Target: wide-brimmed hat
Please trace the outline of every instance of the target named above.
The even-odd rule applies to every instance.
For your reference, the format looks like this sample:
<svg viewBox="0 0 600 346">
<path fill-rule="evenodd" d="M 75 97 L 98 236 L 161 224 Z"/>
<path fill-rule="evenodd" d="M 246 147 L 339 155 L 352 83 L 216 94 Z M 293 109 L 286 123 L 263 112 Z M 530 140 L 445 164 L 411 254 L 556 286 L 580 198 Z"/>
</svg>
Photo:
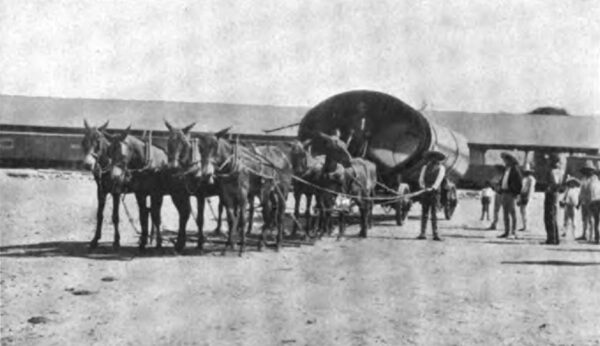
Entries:
<svg viewBox="0 0 600 346">
<path fill-rule="evenodd" d="M 572 183 L 576 185 L 576 186 L 580 186 L 581 184 L 581 182 L 576 178 L 572 176 L 569 176 L 566 180 L 566 182 L 567 184 Z"/>
<path fill-rule="evenodd" d="M 584 173 L 589 172 L 593 173 L 599 170 L 597 168 L 591 160 L 586 160 L 585 164 L 584 165 L 580 170 L 580 172 Z"/>
<path fill-rule="evenodd" d="M 510 162 L 515 165 L 519 164 L 518 163 L 518 160 L 511 154 L 507 152 L 502 152 L 500 157 Z"/>
<path fill-rule="evenodd" d="M 534 171 L 529 163 L 525 164 L 525 165 L 523 169 L 523 173 L 533 173 Z"/>
<path fill-rule="evenodd" d="M 446 155 L 443 153 L 439 151 L 435 150 L 429 150 L 424 154 L 424 158 L 427 160 L 433 159 L 434 160 L 438 161 L 442 161 L 446 159 Z"/>
<path fill-rule="evenodd" d="M 559 155 L 555 153 L 552 153 L 548 155 L 548 161 L 552 162 L 550 163 L 555 163 L 560 162 L 560 157 Z"/>
</svg>

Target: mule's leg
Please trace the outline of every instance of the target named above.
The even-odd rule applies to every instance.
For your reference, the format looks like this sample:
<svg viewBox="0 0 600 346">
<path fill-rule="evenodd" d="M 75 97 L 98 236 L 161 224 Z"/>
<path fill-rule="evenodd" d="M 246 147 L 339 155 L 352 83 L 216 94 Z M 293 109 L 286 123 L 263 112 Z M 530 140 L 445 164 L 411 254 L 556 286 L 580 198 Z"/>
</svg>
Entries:
<svg viewBox="0 0 600 346">
<path fill-rule="evenodd" d="M 305 221 L 306 222 L 305 229 L 305 235 L 309 233 L 309 228 L 311 225 L 311 210 L 312 196 L 310 193 L 306 193 L 308 194 L 305 194 L 306 198 Z"/>
<path fill-rule="evenodd" d="M 339 225 L 338 240 L 344 236 L 345 230 L 345 212 L 341 211 L 339 213 L 338 219 Z"/>
<path fill-rule="evenodd" d="M 190 216 L 191 208 L 189 197 L 187 194 L 179 193 L 173 193 L 171 196 L 172 200 L 178 211 L 179 215 L 179 226 L 177 239 L 175 245 L 175 250 L 179 252 L 182 251 L 185 246 L 186 240 L 186 228 L 187 222 Z"/>
<path fill-rule="evenodd" d="M 254 197 L 253 195 L 249 195 L 247 200 L 249 204 L 248 226 L 247 233 L 247 234 L 251 234 L 252 229 L 253 225 L 254 207 Z"/>
<path fill-rule="evenodd" d="M 277 251 L 279 251 L 281 247 L 283 239 L 283 230 L 284 226 L 283 217 L 285 213 L 285 206 L 286 202 L 282 195 L 281 197 L 277 198 L 278 201 L 277 206 L 276 216 L 277 230 L 277 248 L 276 246 Z"/>
<path fill-rule="evenodd" d="M 234 248 L 233 237 L 233 233 L 237 231 L 238 219 L 236 214 L 235 216 L 235 213 L 234 208 L 229 205 L 226 205 L 225 208 L 227 215 L 228 219 L 232 221 L 231 222 L 230 227 L 228 233 L 228 238 L 226 242 L 225 246 L 223 250 L 223 254 L 225 254 L 228 248 L 228 247 L 232 247 L 233 250 Z"/>
<path fill-rule="evenodd" d="M 261 201 L 262 214 L 263 218 L 263 223 L 261 227 L 261 232 L 260 239 L 258 243 L 258 250 L 261 251 L 266 244 L 266 233 L 269 226 L 270 220 L 269 222 L 270 215 L 269 215 L 272 210 L 271 200 L 270 200 L 269 196 L 262 196 Z"/>
<path fill-rule="evenodd" d="M 113 206 L 112 219 L 114 231 L 113 248 L 118 249 L 120 246 L 119 220 L 120 197 L 120 194 L 112 194 Z"/>
<path fill-rule="evenodd" d="M 103 191 L 101 187 L 98 185 L 97 194 L 97 199 L 98 203 L 97 208 L 97 220 L 95 234 L 89 246 L 91 249 L 95 249 L 98 245 L 98 242 L 101 238 L 101 232 L 103 221 L 103 213 L 105 206 L 107 193 Z"/>
<path fill-rule="evenodd" d="M 221 234 L 222 232 L 222 215 L 224 211 L 224 206 L 220 198 L 219 197 L 218 210 L 217 221 L 217 225 L 214 231 L 215 234 Z"/>
<path fill-rule="evenodd" d="M 163 200 L 163 195 L 155 195 L 151 196 L 151 211 L 152 227 L 156 229 L 156 248 L 158 249 L 162 248 L 161 222 L 161 212 Z"/>
<path fill-rule="evenodd" d="M 239 252 L 239 256 L 243 256 L 242 255 L 245 250 L 245 243 L 246 239 L 245 228 L 245 203 L 241 202 L 237 207 L 238 227 L 239 232 L 241 235 L 241 243 Z"/>
<path fill-rule="evenodd" d="M 204 244 L 205 243 L 205 239 L 203 231 L 204 218 L 205 200 L 205 196 L 199 195 L 195 197 L 197 197 L 197 211 L 196 220 L 198 231 L 198 239 L 197 248 L 202 252 Z M 217 227 L 220 228 L 220 225 Z M 220 220 L 220 214 L 219 217 Z"/>
<path fill-rule="evenodd" d="M 149 211 L 146 202 L 146 195 L 141 193 L 136 193 L 136 199 L 138 204 L 140 225 L 142 229 L 142 233 L 140 238 L 139 249 L 144 250 L 147 243 L 148 233 L 148 225 Z"/>
<path fill-rule="evenodd" d="M 361 227 L 359 235 L 359 237 L 365 238 L 367 237 L 368 219 L 369 208 L 368 207 L 368 202 L 363 201 L 359 203 L 359 207 L 361 220 Z"/>
<path fill-rule="evenodd" d="M 292 236 L 296 236 L 298 228 L 297 219 L 298 221 L 300 213 L 299 210 L 302 194 L 298 192 L 294 191 L 294 198 L 295 202 L 294 207 L 294 214 L 293 214 L 296 221 L 296 222 L 293 223 Z"/>
</svg>

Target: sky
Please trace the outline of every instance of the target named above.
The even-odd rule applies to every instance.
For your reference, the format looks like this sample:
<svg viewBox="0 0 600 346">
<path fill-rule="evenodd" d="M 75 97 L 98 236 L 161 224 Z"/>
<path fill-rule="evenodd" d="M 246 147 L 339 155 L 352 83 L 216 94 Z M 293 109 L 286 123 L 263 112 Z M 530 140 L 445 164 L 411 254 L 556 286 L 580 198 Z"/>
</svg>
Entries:
<svg viewBox="0 0 600 346">
<path fill-rule="evenodd" d="M 89 98 L 103 98 L 311 106 L 334 94 L 353 89 L 370 89 L 389 93 L 418 108 L 427 103 L 428 109 L 523 113 L 539 106 L 559 106 L 576 115 L 600 114 L 600 0 L 539 0 L 517 1 L 462 0 L 450 1 L 324 1 L 238 0 L 103 1 L 0 0 L 0 94 Z"/>
</svg>

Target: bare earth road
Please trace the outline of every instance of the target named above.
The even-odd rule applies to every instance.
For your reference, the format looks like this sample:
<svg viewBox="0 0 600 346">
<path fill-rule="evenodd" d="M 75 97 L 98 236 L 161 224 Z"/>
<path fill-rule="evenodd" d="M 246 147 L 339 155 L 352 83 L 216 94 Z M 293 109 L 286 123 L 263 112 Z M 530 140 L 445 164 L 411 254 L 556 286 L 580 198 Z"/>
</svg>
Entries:
<svg viewBox="0 0 600 346">
<path fill-rule="evenodd" d="M 92 235 L 95 219 L 95 186 L 89 176 L 42 174 L 30 171 L 22 177 L 9 176 L 9 171 L 0 171 L 1 340 L 3 345 L 177 345 L 505 345 L 600 345 L 600 246 L 576 243 L 570 234 L 558 248 L 538 244 L 543 240 L 541 194 L 532 201 L 533 227 L 518 240 L 496 240 L 497 232 L 481 230 L 487 225 L 478 221 L 480 203 L 464 192 L 453 221 L 442 221 L 441 232 L 445 242 L 417 241 L 419 206 L 414 207 L 407 225 L 399 229 L 378 209 L 378 222 L 366 240 L 356 239 L 357 227 L 348 228 L 349 237 L 341 241 L 327 237 L 313 246 L 285 247 L 279 254 L 269 249 L 259 253 L 253 249 L 241 258 L 233 254 L 222 257 L 218 251 L 200 257 L 190 242 L 184 255 L 175 255 L 169 243 L 163 254 L 153 250 L 142 256 L 136 251 L 137 236 L 121 211 L 122 249 L 118 252 L 112 250 L 111 202 L 107 203 L 103 241 L 100 249 L 89 253 L 86 246 Z M 165 229 L 174 230 L 178 222 L 175 210 L 167 197 L 163 213 Z M 131 195 L 126 199 L 130 210 L 136 209 Z"/>
</svg>

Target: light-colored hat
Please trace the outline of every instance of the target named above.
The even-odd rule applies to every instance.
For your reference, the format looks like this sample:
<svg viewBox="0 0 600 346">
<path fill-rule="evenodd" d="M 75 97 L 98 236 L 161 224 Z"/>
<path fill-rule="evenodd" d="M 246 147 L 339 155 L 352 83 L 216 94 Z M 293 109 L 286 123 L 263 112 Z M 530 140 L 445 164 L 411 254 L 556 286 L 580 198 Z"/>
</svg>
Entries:
<svg viewBox="0 0 600 346">
<path fill-rule="evenodd" d="M 576 186 L 580 186 L 581 184 L 581 182 L 576 178 L 572 176 L 569 176 L 566 181 L 567 184 L 572 183 L 574 183 Z"/>
<path fill-rule="evenodd" d="M 518 160 L 511 154 L 507 152 L 502 152 L 501 155 L 502 158 L 511 162 L 512 164 L 517 165 L 518 165 Z"/>
<path fill-rule="evenodd" d="M 443 153 L 439 151 L 435 150 L 429 150 L 424 154 L 424 158 L 427 160 L 434 159 L 432 160 L 442 161 L 446 159 L 446 155 Z"/>
<path fill-rule="evenodd" d="M 589 172 L 593 173 L 599 170 L 597 168 L 591 160 L 586 160 L 585 164 L 584 165 L 580 170 L 582 173 Z"/>
</svg>

